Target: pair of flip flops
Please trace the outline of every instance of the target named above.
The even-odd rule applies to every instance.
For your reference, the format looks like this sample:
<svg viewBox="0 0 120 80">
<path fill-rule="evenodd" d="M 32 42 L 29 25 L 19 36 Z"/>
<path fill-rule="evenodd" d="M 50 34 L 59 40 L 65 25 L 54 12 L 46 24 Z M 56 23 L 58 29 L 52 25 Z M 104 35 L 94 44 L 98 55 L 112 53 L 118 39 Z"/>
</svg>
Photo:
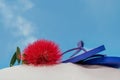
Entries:
<svg viewBox="0 0 120 80">
<path fill-rule="evenodd" d="M 83 41 L 81 41 L 78 43 L 78 47 L 76 48 L 71 49 L 66 51 L 61 55 L 63 55 L 71 51 L 77 50 L 76 51 L 69 59 L 62 61 L 62 63 L 66 63 L 69 62 L 77 64 L 90 65 L 100 65 L 107 66 L 115 68 L 120 68 L 120 57 L 116 57 L 108 56 L 100 54 L 97 54 L 100 52 L 105 50 L 105 49 L 104 45 L 102 45 L 98 47 L 88 51 L 82 47 L 84 47 L 84 45 Z M 85 52 L 79 55 L 77 55 L 81 50 L 82 50 Z M 78 56 L 75 56 L 76 55 Z"/>
</svg>

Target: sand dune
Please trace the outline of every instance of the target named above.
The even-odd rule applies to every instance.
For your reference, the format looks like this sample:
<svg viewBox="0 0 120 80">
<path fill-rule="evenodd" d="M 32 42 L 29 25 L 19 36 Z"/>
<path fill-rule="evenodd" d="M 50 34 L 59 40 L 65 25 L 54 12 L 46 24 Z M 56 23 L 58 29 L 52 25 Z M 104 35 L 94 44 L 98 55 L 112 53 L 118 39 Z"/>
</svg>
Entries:
<svg viewBox="0 0 120 80">
<path fill-rule="evenodd" d="M 24 65 L 15 66 L 3 69 L 0 70 L 0 80 L 120 80 L 120 70 L 112 68 L 100 66 L 83 66 L 77 65 L 70 63 L 64 63 L 60 64 L 52 66 L 37 66 L 39 67 Z"/>
</svg>

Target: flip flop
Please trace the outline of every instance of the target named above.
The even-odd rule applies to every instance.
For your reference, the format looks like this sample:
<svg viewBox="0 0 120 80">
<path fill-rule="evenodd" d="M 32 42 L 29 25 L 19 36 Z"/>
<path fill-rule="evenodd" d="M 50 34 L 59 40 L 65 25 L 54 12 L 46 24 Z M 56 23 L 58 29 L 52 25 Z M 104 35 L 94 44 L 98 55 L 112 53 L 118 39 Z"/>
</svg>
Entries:
<svg viewBox="0 0 120 80">
<path fill-rule="evenodd" d="M 95 58 L 88 60 L 85 61 L 81 64 L 94 65 L 102 65 L 112 67 L 119 68 L 120 66 L 120 57 L 110 57 L 107 56 L 103 57 Z M 79 63 L 79 62 L 78 61 L 78 63 Z"/>
</svg>

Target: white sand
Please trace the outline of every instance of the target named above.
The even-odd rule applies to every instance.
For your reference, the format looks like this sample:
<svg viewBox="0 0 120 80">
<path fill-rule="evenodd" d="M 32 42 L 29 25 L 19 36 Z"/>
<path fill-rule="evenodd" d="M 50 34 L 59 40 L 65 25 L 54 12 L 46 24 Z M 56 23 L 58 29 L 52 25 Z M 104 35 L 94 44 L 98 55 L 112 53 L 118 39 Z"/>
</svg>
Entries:
<svg viewBox="0 0 120 80">
<path fill-rule="evenodd" d="M 43 67 L 38 67 L 23 65 L 16 66 L 8 68 L 2 69 L 0 71 L 0 80 L 120 80 L 120 70 L 112 68 L 99 66 L 92 66 L 88 68 L 81 66 L 76 65 L 71 63 L 64 63 L 63 65 L 63 63 L 58 65 L 46 67 L 45 66 Z"/>
</svg>

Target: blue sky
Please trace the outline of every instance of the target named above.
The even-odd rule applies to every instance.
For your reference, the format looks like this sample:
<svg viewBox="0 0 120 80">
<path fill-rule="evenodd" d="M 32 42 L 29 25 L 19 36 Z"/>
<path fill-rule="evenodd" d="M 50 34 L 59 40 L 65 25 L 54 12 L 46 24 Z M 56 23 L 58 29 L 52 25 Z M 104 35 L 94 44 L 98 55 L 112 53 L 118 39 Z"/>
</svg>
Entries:
<svg viewBox="0 0 120 80">
<path fill-rule="evenodd" d="M 101 53 L 114 56 L 120 56 L 120 39 L 119 35 L 120 31 L 120 0 L 0 0 L 0 38 L 1 36 L 0 43 L 0 68 L 4 68 L 9 66 L 10 59 L 14 52 L 16 48 L 16 46 L 18 46 L 23 50 L 26 45 L 38 39 L 47 39 L 52 40 L 59 44 L 62 51 L 64 51 L 71 48 L 76 47 L 76 43 L 80 40 L 83 40 L 85 43 L 85 47 L 88 49 L 94 48 L 104 44 L 107 50 Z"/>
</svg>

